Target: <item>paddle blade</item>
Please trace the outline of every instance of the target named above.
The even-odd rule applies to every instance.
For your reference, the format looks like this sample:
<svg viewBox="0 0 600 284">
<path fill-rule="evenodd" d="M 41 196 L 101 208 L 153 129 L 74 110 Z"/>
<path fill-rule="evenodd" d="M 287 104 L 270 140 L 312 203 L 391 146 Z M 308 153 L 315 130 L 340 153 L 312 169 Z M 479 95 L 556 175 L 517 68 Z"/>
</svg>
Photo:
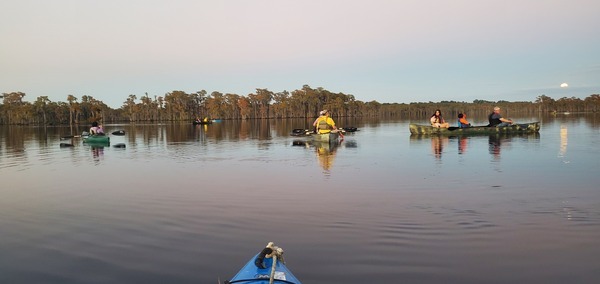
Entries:
<svg viewBox="0 0 600 284">
<path fill-rule="evenodd" d="M 112 132 L 112 135 L 116 135 L 119 136 L 125 135 L 125 131 L 123 130 L 120 130 Z"/>
<path fill-rule="evenodd" d="M 350 126 L 350 127 L 339 128 L 347 132 L 355 132 L 359 130 L 355 127 Z"/>
<path fill-rule="evenodd" d="M 115 148 L 126 148 L 126 144 L 122 143 L 118 143 L 112 146 Z"/>
<path fill-rule="evenodd" d="M 70 135 L 68 136 L 63 136 L 59 138 L 62 140 L 63 140 L 75 138 L 79 138 L 82 136 L 80 135 Z"/>
</svg>

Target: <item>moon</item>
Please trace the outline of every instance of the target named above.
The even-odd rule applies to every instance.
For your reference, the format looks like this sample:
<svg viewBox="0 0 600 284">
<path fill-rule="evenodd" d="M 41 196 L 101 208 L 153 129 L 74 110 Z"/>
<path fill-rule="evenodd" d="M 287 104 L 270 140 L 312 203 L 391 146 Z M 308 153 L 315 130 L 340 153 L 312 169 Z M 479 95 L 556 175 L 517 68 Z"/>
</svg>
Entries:
<svg viewBox="0 0 600 284">
<path fill-rule="evenodd" d="M 560 84 L 560 87 L 563 88 L 567 88 L 568 87 L 568 83 L 565 82 L 565 83 Z"/>
</svg>

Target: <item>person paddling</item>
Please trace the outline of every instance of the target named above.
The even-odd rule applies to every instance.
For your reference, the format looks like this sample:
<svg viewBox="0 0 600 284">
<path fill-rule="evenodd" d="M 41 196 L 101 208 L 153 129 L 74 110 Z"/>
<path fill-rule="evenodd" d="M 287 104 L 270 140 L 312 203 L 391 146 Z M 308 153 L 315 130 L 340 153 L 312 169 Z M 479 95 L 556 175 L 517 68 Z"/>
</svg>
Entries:
<svg viewBox="0 0 600 284">
<path fill-rule="evenodd" d="M 500 113 L 500 107 L 494 107 L 494 109 L 492 113 L 488 116 L 489 124 L 488 126 L 493 127 L 503 127 L 511 125 L 513 122 L 512 120 L 503 118 L 501 114 Z"/>
<path fill-rule="evenodd" d="M 320 112 L 321 116 L 314 121 L 313 126 L 317 128 L 317 133 L 322 134 L 329 133 L 333 130 L 337 130 L 337 128 L 333 119 L 329 116 L 330 114 L 328 110 L 324 110 Z"/>
<path fill-rule="evenodd" d="M 104 132 L 102 126 L 97 123 L 99 122 L 94 121 L 93 123 L 92 121 L 92 126 L 89 131 L 90 134 L 93 135 L 104 135 Z"/>
</svg>

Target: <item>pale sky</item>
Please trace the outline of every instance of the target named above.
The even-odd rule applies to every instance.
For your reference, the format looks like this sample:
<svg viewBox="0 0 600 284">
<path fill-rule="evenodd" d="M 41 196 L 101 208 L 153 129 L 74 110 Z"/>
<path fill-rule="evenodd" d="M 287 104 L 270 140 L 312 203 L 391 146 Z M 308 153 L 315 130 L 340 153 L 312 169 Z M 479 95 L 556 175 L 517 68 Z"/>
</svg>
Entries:
<svg viewBox="0 0 600 284">
<path fill-rule="evenodd" d="M 555 98 L 600 94 L 600 0 L 368 0 L 309 0 L 297 1 L 275 0 L 138 1 L 88 0 L 1 0 L 0 8 L 0 93 L 25 92 L 25 101 L 33 101 L 40 96 L 47 96 L 53 101 L 66 101 L 67 95 L 90 95 L 114 108 L 119 108 L 130 94 L 140 97 L 147 92 L 152 98 L 176 90 L 192 93 L 201 90 L 247 95 L 257 88 L 266 88 L 275 92 L 299 89 L 304 85 L 354 95 L 358 100 L 402 103 L 450 100 L 471 102 L 475 99 L 491 100 L 532 101 L 542 94 Z M 560 88 L 561 83 L 569 83 L 567 88 Z"/>
</svg>

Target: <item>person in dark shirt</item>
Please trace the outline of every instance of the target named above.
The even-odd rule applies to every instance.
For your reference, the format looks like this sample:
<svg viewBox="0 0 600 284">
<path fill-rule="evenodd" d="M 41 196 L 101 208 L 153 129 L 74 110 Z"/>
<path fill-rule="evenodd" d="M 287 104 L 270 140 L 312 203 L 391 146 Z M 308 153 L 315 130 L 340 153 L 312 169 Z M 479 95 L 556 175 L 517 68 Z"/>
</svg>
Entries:
<svg viewBox="0 0 600 284">
<path fill-rule="evenodd" d="M 512 125 L 513 121 L 502 117 L 499 107 L 494 107 L 494 111 L 488 116 L 489 124 L 488 126 L 495 127 L 502 127 Z"/>
</svg>

